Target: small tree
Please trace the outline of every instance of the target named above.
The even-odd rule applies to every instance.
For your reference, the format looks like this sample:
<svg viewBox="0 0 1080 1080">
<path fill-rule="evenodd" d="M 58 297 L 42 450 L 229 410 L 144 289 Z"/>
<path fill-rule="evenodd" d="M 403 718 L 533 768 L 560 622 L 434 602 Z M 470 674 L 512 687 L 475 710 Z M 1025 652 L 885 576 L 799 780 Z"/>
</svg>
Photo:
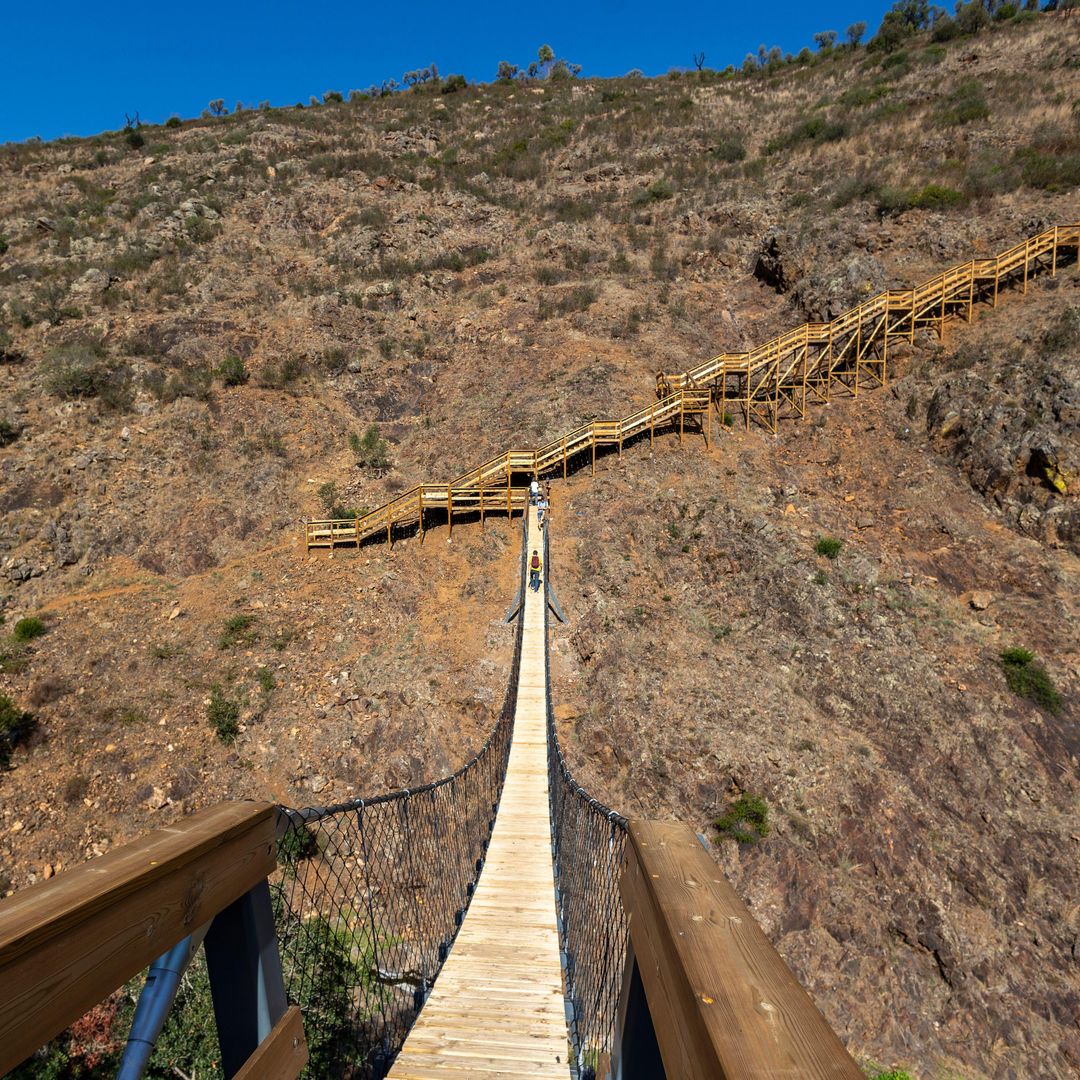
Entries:
<svg viewBox="0 0 1080 1080">
<path fill-rule="evenodd" d="M 333 90 L 327 90 L 323 96 L 323 102 L 326 104 L 343 102 L 344 98 L 341 92 Z"/>
<path fill-rule="evenodd" d="M 233 355 L 227 355 L 217 370 L 218 375 L 222 378 L 224 385 L 230 387 L 243 385 L 248 381 L 248 375 L 244 362 L 240 357 Z"/>
<path fill-rule="evenodd" d="M 504 60 L 499 62 L 497 72 L 497 80 L 503 82 L 510 82 L 515 79 L 519 71 L 518 66 Z"/>
<path fill-rule="evenodd" d="M 228 114 L 228 110 L 223 99 L 216 99 L 208 102 L 208 109 L 213 117 L 222 117 Z"/>
<path fill-rule="evenodd" d="M 868 24 L 864 21 L 859 21 L 850 25 L 846 31 L 846 37 L 849 46 L 854 49 L 858 46 L 866 32 Z"/>
<path fill-rule="evenodd" d="M 371 424 L 367 429 L 362 437 L 354 441 L 350 438 L 350 446 L 357 455 L 359 466 L 377 469 L 384 469 L 389 465 L 388 446 L 386 440 L 381 437 L 377 425 Z"/>
<path fill-rule="evenodd" d="M 696 70 L 700 72 L 703 68 L 705 57 L 704 50 L 699 53 L 696 52 L 692 54 L 692 57 Z"/>
<path fill-rule="evenodd" d="M 813 34 L 813 40 L 819 51 L 828 52 L 834 47 L 837 36 L 837 32 L 833 30 L 828 30 Z"/>
</svg>

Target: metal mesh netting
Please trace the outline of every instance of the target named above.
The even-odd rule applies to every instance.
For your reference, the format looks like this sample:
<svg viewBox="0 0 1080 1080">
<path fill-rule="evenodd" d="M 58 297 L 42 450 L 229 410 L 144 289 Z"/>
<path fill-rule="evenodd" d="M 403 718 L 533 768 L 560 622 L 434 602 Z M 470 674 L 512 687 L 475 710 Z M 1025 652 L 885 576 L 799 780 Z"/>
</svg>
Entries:
<svg viewBox="0 0 1080 1080">
<path fill-rule="evenodd" d="M 549 664 L 547 680 L 548 764 L 556 896 L 565 968 L 566 991 L 569 1004 L 570 1036 L 575 1055 L 575 1069 L 580 1080 L 594 1080 L 601 1061 L 611 1053 L 626 959 L 628 929 L 618 886 L 627 825 L 627 820 L 589 795 L 575 780 L 563 756 L 555 728 Z M 550 568 L 550 518 L 545 527 L 545 568 Z M 549 615 L 545 604 L 545 633 Z"/>
<path fill-rule="evenodd" d="M 341 1077 L 350 1080 L 379 1080 L 387 1074 L 450 948 L 474 890 L 494 824 L 511 743 L 523 625 L 518 618 L 511 676 L 499 719 L 483 748 L 455 774 L 415 789 L 324 807 L 282 811 L 288 826 L 279 840 L 279 871 L 272 885 L 282 964 L 289 1000 L 301 1006 L 310 1056 L 305 1075 L 314 1078 Z M 525 548 L 522 544 L 522 579 L 524 583 Z"/>
</svg>

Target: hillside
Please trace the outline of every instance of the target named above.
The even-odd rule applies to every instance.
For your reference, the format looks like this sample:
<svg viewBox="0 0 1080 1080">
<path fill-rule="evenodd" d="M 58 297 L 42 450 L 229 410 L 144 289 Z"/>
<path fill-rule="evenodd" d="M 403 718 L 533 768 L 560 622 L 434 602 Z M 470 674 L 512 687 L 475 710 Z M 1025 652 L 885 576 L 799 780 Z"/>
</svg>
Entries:
<svg viewBox="0 0 1080 1080">
<path fill-rule="evenodd" d="M 322 803 L 429 779 L 461 763 L 482 740 L 502 699 L 513 642 L 500 622 L 514 590 L 516 532 L 504 519 L 328 556 L 304 552 L 302 519 L 375 505 L 417 481 L 447 479 L 513 445 L 534 446 L 594 416 L 620 416 L 653 397 L 654 376 L 738 348 L 1078 217 L 1080 21 L 1046 14 L 942 42 L 920 34 L 890 52 L 840 48 L 746 74 L 422 86 L 404 93 L 0 149 L 0 611 L 0 692 L 36 720 L 0 775 L 0 895 L 225 796 Z M 555 635 L 555 698 L 569 757 L 595 795 L 631 816 L 677 816 L 710 836 L 722 866 L 854 1054 L 926 1077 L 1066 1077 L 1080 1068 L 1077 782 L 1080 406 L 1080 275 L 1073 264 L 947 330 L 895 351 L 889 389 L 819 407 L 774 435 L 736 425 L 712 443 L 666 437 L 554 485 L 554 580 L 572 621 Z M 1058 712 L 1010 692 L 999 654 L 1011 646 L 1033 650 L 1062 696 Z M 710 824 L 743 792 L 765 799 L 773 828 L 757 845 L 721 837 Z M 15 625 L 39 617 L 43 634 L 17 642 Z M 834 560 L 814 552 L 821 537 L 844 541 Z"/>
</svg>

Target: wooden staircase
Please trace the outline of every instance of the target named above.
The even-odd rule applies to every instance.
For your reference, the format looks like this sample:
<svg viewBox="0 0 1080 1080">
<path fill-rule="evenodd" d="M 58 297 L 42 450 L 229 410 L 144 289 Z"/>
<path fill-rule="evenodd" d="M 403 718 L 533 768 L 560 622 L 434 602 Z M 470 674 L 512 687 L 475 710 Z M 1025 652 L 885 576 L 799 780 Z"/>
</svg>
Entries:
<svg viewBox="0 0 1080 1080">
<path fill-rule="evenodd" d="M 570 461 L 588 452 L 594 475 L 597 448 L 617 446 L 620 456 L 625 442 L 648 431 L 651 447 L 657 431 L 677 428 L 682 441 L 688 419 L 711 447 L 709 411 L 713 404 L 726 423 L 728 402 L 742 410 L 747 430 L 753 418 L 775 433 L 780 416 L 804 416 L 809 399 L 827 401 L 838 384 L 856 397 L 861 389 L 886 384 L 889 341 L 901 338 L 913 342 L 917 328 L 932 328 L 943 334 L 946 318 L 959 315 L 970 323 L 975 301 L 987 300 L 995 307 L 1001 287 L 1019 282 L 1025 294 L 1031 276 L 1044 272 L 1055 275 L 1063 252 L 1080 256 L 1080 224 L 1055 226 L 989 259 L 972 259 L 912 288 L 879 293 L 827 323 L 806 323 L 744 353 L 722 353 L 685 372 L 656 374 L 657 401 L 617 420 L 593 420 L 535 450 L 511 449 L 445 484 L 421 484 L 356 519 L 307 521 L 304 529 L 307 549 L 359 543 L 368 537 L 384 536 L 389 547 L 396 526 L 416 526 L 423 537 L 427 509 L 445 511 L 451 532 L 454 512 L 478 512 L 482 523 L 487 513 L 523 511 L 527 505 L 529 479 L 561 470 L 565 480 Z"/>
</svg>

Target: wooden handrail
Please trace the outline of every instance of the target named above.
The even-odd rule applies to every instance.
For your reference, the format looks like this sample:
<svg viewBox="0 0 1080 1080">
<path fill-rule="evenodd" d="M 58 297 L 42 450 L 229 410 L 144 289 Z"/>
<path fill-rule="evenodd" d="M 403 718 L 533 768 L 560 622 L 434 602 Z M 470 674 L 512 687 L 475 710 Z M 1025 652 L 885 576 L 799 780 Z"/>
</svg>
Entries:
<svg viewBox="0 0 1080 1080">
<path fill-rule="evenodd" d="M 696 394 L 708 393 L 722 417 L 727 400 L 741 405 L 748 430 L 752 415 L 775 432 L 781 401 L 803 416 L 808 387 L 827 402 L 834 378 L 846 383 L 857 397 L 861 380 L 885 386 L 889 339 L 913 337 L 917 324 L 935 324 L 943 334 L 948 304 L 965 306 L 969 320 L 977 280 L 993 286 L 994 303 L 1002 276 L 1023 270 L 1024 289 L 1036 259 L 1049 256 L 1051 274 L 1056 270 L 1059 250 L 1065 245 L 1080 248 L 1080 224 L 1053 227 L 1010 248 L 993 259 L 973 260 L 950 268 L 911 289 L 880 291 L 826 323 L 803 323 L 746 352 L 722 353 L 682 373 L 656 373 L 656 394 L 662 400 L 619 419 L 595 420 L 560 436 L 537 450 L 509 450 L 466 472 L 430 496 L 432 485 L 424 485 L 385 503 L 362 518 L 342 522 L 340 529 L 328 520 L 307 523 L 306 546 L 333 546 L 337 541 L 360 543 L 364 537 L 384 532 L 390 545 L 393 525 L 423 517 L 425 506 L 445 506 L 452 519 L 452 498 L 491 487 L 516 473 L 536 474 L 562 462 L 565 475 L 568 456 L 592 448 L 594 470 L 596 447 L 617 444 L 648 427 L 651 442 L 655 425 L 677 419 L 681 440 L 686 416 L 707 413 Z M 711 424 L 703 414 L 699 425 L 711 447 Z M 727 376 L 741 380 L 741 389 L 728 393 Z M 821 350 L 816 356 L 807 355 L 811 343 Z M 720 384 L 715 389 L 700 385 L 711 381 Z M 899 315 L 890 325 L 889 312 Z M 510 513 L 512 500 L 508 494 L 506 506 Z"/>
<path fill-rule="evenodd" d="M 272 873 L 276 864 L 275 807 L 267 802 L 228 802 L 209 808 L 0 902 L 0 1075 L 5 1074 L 191 932 L 206 923 Z"/>
<path fill-rule="evenodd" d="M 758 1080 L 765 1078 L 861 1080 L 864 1075 L 689 827 L 679 823 L 631 821 L 619 888 L 629 924 L 630 939 L 667 1077 L 680 1080 Z"/>
</svg>

